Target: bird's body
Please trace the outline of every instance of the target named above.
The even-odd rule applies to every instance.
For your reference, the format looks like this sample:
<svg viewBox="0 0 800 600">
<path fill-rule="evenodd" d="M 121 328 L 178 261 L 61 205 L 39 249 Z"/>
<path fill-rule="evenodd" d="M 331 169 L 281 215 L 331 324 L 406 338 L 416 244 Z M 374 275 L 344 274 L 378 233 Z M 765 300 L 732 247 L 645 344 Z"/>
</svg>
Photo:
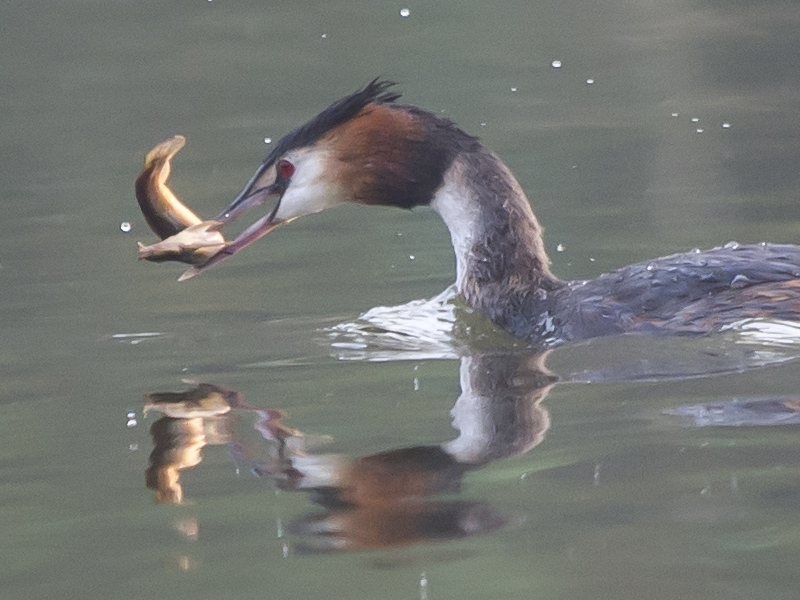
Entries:
<svg viewBox="0 0 800 600">
<path fill-rule="evenodd" d="M 225 222 L 269 197 L 278 197 L 277 206 L 193 274 L 240 250 L 282 223 L 347 202 L 408 208 L 427 205 L 440 214 L 450 232 L 456 257 L 456 286 L 466 302 L 512 334 L 543 346 L 607 335 L 637 332 L 676 334 L 712 332 L 743 319 L 761 317 L 800 320 L 800 245 L 731 245 L 702 252 L 694 251 L 631 265 L 586 281 L 563 281 L 551 274 L 541 228 L 520 185 L 497 155 L 448 120 L 413 106 L 396 104 L 399 95 L 387 90 L 391 83 L 374 81 L 364 89 L 342 99 L 279 141 L 242 193 L 218 219 Z"/>
</svg>

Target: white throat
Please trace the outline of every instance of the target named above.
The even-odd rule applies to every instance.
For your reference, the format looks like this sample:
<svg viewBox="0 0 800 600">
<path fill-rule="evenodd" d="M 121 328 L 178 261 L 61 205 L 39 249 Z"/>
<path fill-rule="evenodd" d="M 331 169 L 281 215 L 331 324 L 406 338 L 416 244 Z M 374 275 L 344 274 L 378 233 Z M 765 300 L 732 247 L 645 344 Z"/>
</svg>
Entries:
<svg viewBox="0 0 800 600">
<path fill-rule="evenodd" d="M 450 233 L 456 259 L 456 286 L 460 293 L 464 291 L 463 285 L 467 274 L 468 263 L 477 235 L 480 211 L 478 204 L 471 194 L 463 176 L 463 165 L 457 159 L 445 173 L 442 186 L 439 188 L 430 204 L 431 208 L 439 214 L 447 226 Z"/>
</svg>

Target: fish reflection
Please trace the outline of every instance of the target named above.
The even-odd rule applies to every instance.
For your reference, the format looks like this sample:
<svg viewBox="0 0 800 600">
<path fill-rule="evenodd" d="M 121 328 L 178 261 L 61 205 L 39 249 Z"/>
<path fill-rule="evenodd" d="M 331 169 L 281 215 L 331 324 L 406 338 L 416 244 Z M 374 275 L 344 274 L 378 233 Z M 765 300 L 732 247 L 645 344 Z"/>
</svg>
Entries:
<svg viewBox="0 0 800 600">
<path fill-rule="evenodd" d="M 299 537 L 296 549 L 301 552 L 357 551 L 455 539 L 490 532 L 506 524 L 507 519 L 487 503 L 455 498 L 465 474 L 498 459 L 523 454 L 542 442 L 551 422 L 542 402 L 557 379 L 543 367 L 545 355 L 519 351 L 505 351 L 462 358 L 460 370 L 461 393 L 452 411 L 453 424 L 460 434 L 455 439 L 436 445 L 399 448 L 360 457 L 310 452 L 305 435 L 282 424 L 283 413 L 274 409 L 261 409 L 245 403 L 241 394 L 216 385 L 202 384 L 184 393 L 151 394 L 145 397 L 145 409 L 161 411 L 164 416 L 150 427 L 154 443 L 146 478 L 148 488 L 155 490 L 157 501 L 176 503 L 183 501 L 180 472 L 199 465 L 203 446 L 226 443 L 234 460 L 257 476 L 273 481 L 281 490 L 305 491 L 320 510 L 301 516 L 289 524 L 289 531 Z M 232 418 L 243 409 L 257 415 L 254 426 L 271 445 L 267 459 L 259 458 L 236 439 Z"/>
<path fill-rule="evenodd" d="M 179 480 L 182 471 L 196 467 L 202 460 L 201 450 L 206 446 L 235 444 L 242 455 L 241 444 L 236 444 L 230 417 L 232 409 L 251 411 L 257 415 L 255 427 L 267 440 L 284 440 L 298 434 L 295 430 L 289 429 L 282 424 L 283 412 L 273 409 L 264 409 L 248 405 L 240 393 L 217 385 L 202 383 L 187 391 L 175 393 L 155 393 L 144 396 L 144 414 L 154 409 L 164 415 L 152 424 L 150 430 L 153 446 L 145 476 L 147 487 L 155 492 L 156 502 L 179 504 L 183 501 L 183 489 Z M 271 474 L 275 476 L 280 472 L 280 468 L 274 468 Z"/>
</svg>

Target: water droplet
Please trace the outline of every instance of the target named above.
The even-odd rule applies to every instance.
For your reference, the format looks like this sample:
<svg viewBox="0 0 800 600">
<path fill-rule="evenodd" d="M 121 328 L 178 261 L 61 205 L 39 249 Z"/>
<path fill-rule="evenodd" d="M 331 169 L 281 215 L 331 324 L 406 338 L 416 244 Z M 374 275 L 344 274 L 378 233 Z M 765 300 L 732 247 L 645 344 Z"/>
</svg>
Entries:
<svg viewBox="0 0 800 600">
<path fill-rule="evenodd" d="M 656 268 L 654 264 L 651 263 L 646 266 L 646 270 L 648 271 L 652 271 Z"/>
<path fill-rule="evenodd" d="M 563 63 L 562 62 L 561 60 L 553 60 L 551 64 L 552 67 L 555 68 L 561 68 Z"/>
<path fill-rule="evenodd" d="M 136 427 L 138 423 L 136 419 L 134 418 L 132 418 L 128 420 L 126 424 L 127 427 L 130 428 Z"/>
<path fill-rule="evenodd" d="M 514 92 L 518 91 L 517 90 L 517 88 L 515 87 L 511 87 L 511 91 Z"/>
<path fill-rule="evenodd" d="M 409 255 L 409 259 L 411 260 L 415 260 L 415 255 Z"/>
<path fill-rule="evenodd" d="M 327 34 L 321 34 L 321 38 L 325 39 L 326 37 L 327 39 Z"/>
<path fill-rule="evenodd" d="M 406 8 L 402 8 L 399 13 L 401 17 L 406 18 L 410 16 L 410 9 Z"/>
<path fill-rule="evenodd" d="M 481 127 L 485 127 L 486 126 L 486 122 L 481 122 L 480 125 Z"/>
<path fill-rule="evenodd" d="M 130 223 L 126 221 L 125 221 L 120 224 L 120 229 L 121 231 L 126 233 L 131 231 L 132 227 Z"/>
<path fill-rule="evenodd" d="M 589 261 L 591 262 L 595 262 L 596 259 L 593 257 L 589 257 Z"/>
<path fill-rule="evenodd" d="M 264 139 L 264 143 L 267 144 L 271 144 L 272 140 L 270 137 L 265 137 Z"/>
<path fill-rule="evenodd" d="M 728 122 L 723 122 L 722 124 L 722 128 L 727 129 L 729 129 L 731 126 L 732 125 Z"/>
<path fill-rule="evenodd" d="M 700 134 L 704 132 L 704 129 L 702 128 L 697 128 L 696 131 L 696 133 Z"/>
<path fill-rule="evenodd" d="M 129 445 L 129 451 L 134 452 L 134 451 L 138 451 L 138 444 L 134 443 L 130 444 Z"/>
<path fill-rule="evenodd" d="M 736 241 L 730 241 L 722 246 L 726 249 L 735 249 L 739 248 L 740 244 Z"/>
<path fill-rule="evenodd" d="M 671 115 L 673 117 L 678 117 L 679 115 L 679 113 L 677 112 L 672 112 Z"/>
<path fill-rule="evenodd" d="M 692 123 L 698 123 L 700 118 L 694 117 L 690 119 Z"/>
<path fill-rule="evenodd" d="M 556 248 L 557 251 L 559 252 L 563 252 L 565 249 L 565 245 L 563 244 L 558 244 Z"/>
<path fill-rule="evenodd" d="M 588 78 L 586 81 L 587 84 L 590 85 L 594 84 L 595 80 L 592 78 Z"/>
<path fill-rule="evenodd" d="M 698 248 L 693 248 L 691 251 L 691 253 L 697 254 L 701 253 L 701 250 Z"/>
</svg>

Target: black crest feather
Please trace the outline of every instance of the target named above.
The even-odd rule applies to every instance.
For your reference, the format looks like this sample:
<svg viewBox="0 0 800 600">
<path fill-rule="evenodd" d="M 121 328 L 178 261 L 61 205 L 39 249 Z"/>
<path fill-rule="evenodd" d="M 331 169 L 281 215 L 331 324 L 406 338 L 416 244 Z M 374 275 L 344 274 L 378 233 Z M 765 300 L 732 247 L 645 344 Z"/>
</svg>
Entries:
<svg viewBox="0 0 800 600">
<path fill-rule="evenodd" d="M 401 97 L 400 93 L 388 90 L 396 84 L 391 81 L 376 78 L 362 89 L 336 101 L 305 124 L 285 135 L 273 148 L 264 161 L 265 166 L 269 165 L 285 153 L 293 148 L 311 145 L 333 128 L 346 122 L 354 117 L 368 104 L 391 104 Z"/>
</svg>

